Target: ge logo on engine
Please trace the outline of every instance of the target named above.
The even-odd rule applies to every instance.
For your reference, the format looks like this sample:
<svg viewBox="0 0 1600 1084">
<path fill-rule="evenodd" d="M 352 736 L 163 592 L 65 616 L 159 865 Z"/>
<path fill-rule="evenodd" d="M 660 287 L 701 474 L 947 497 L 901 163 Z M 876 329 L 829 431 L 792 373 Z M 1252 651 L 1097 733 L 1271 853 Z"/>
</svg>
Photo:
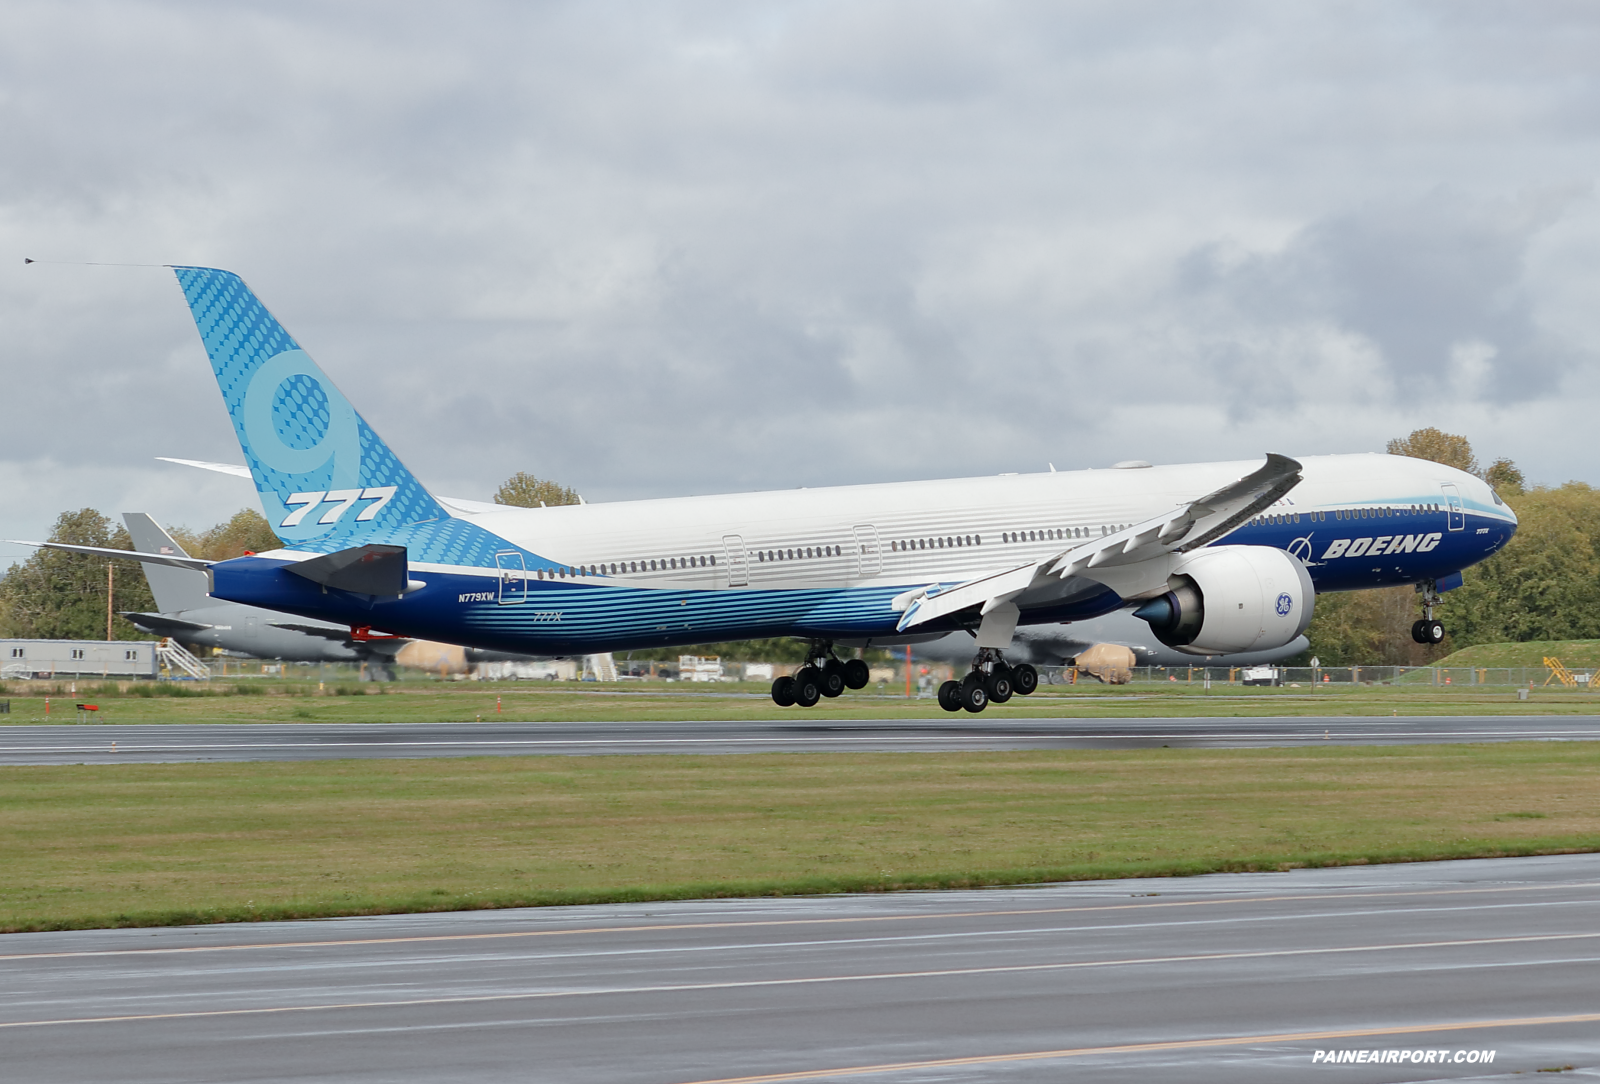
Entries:
<svg viewBox="0 0 1600 1084">
<path fill-rule="evenodd" d="M 1280 616 L 1288 616 L 1292 607 L 1292 598 L 1287 592 L 1279 594 L 1276 601 L 1276 613 Z"/>
</svg>

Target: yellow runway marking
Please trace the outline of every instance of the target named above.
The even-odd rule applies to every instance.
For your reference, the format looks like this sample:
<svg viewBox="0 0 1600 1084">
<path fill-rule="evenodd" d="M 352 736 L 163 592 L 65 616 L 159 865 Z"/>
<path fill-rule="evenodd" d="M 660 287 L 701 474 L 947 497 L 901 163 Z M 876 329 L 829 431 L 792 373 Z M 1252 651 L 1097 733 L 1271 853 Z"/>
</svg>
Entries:
<svg viewBox="0 0 1600 1084">
<path fill-rule="evenodd" d="M 524 1001 L 614 995 L 693 992 L 980 975 L 1076 970 L 1124 966 L 1258 959 L 1592 939 L 1600 938 L 1600 932 L 1592 932 L 1306 949 L 1268 950 L 1036 964 L 940 969 L 917 971 L 623 987 L 605 987 L 522 993 L 456 996 L 193 1011 L 3 1022 L 0 1029 L 50 1026 L 264 1015 L 340 1010 Z"/>
<path fill-rule="evenodd" d="M 1397 1027 L 1336 1030 L 1143 1043 L 968 1057 L 777 1073 L 698 1081 L 691 1084 L 774 1084 L 778 1082 L 822 1079 L 845 1076 L 1099 1055 L 1211 1048 L 1257 1044 L 1299 1042 L 1419 1034 L 1479 1029 L 1541 1026 L 1600 1021 L 1600 1013 L 1563 1016 L 1529 1017 Z"/>
<path fill-rule="evenodd" d="M 279 949 L 344 947 L 393 944 L 417 944 L 521 938 L 567 937 L 588 934 L 610 934 L 684 930 L 927 921 L 942 919 L 1044 915 L 1146 909 L 1181 908 L 1314 900 L 1329 902 L 1358 899 L 1485 894 L 1551 890 L 1547 884 L 1460 889 L 1410 890 L 1323 894 L 1315 893 L 1261 897 L 1089 905 L 1054 908 L 820 918 L 774 919 L 588 927 L 569 929 L 402 936 L 314 941 L 273 942 L 214 945 L 0 954 L 0 962 L 16 960 L 247 951 Z M 1600 887 L 1600 881 L 1555 886 L 1576 889 Z"/>
</svg>

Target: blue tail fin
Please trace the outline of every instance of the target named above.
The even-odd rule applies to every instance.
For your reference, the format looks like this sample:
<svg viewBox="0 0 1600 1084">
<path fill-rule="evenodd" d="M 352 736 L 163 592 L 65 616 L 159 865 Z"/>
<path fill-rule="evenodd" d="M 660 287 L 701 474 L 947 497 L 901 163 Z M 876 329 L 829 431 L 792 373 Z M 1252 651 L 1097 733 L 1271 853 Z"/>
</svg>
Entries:
<svg viewBox="0 0 1600 1084">
<path fill-rule="evenodd" d="M 273 530 L 293 548 L 330 552 L 390 534 L 408 526 L 448 520 L 446 513 L 236 274 L 218 269 L 176 266 L 175 271 L 209 355 L 227 409 Z"/>
</svg>

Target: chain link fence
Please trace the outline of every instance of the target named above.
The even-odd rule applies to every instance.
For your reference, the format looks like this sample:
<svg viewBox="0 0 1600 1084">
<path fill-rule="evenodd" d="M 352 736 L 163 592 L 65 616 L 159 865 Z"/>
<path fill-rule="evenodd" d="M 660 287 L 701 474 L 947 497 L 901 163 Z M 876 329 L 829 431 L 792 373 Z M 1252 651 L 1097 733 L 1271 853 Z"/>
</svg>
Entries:
<svg viewBox="0 0 1600 1084">
<path fill-rule="evenodd" d="M 1546 686 L 1560 687 L 1568 684 L 1547 667 L 1413 667 L 1367 665 L 1335 667 L 1222 667 L 1218 666 L 1170 667 L 1143 666 L 1130 668 L 1130 684 L 1179 684 L 1192 685 L 1217 684 L 1273 686 L 1389 685 L 1454 687 L 1465 686 L 1534 687 Z M 1041 679 L 1048 684 L 1068 684 L 1096 681 L 1094 677 L 1079 672 L 1075 680 L 1072 667 L 1041 667 Z M 1595 670 L 1576 669 L 1567 672 L 1573 688 L 1589 688 Z"/>
</svg>

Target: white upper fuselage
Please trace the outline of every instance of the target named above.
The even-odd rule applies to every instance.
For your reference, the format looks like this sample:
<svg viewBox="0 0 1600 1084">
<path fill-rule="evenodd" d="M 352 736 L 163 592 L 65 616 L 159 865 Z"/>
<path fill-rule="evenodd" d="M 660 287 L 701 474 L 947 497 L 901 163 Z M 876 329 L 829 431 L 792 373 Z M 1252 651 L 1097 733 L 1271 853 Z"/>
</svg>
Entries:
<svg viewBox="0 0 1600 1084">
<path fill-rule="evenodd" d="M 1247 474 L 1259 465 L 1254 460 L 1135 468 L 1074 471 L 762 492 L 528 509 L 476 506 L 490 511 L 456 513 L 519 547 L 594 578 L 641 586 L 694 589 L 727 587 L 738 575 L 739 545 L 743 548 L 747 586 L 772 589 L 956 583 L 1062 552 L 1078 542 L 1160 515 Z M 1278 503 L 1287 514 L 1379 507 L 1408 507 L 1442 502 L 1444 484 L 1455 485 L 1470 512 L 1514 523 L 1515 518 L 1477 477 L 1432 462 L 1377 454 L 1302 457 L 1303 481 Z"/>
</svg>

